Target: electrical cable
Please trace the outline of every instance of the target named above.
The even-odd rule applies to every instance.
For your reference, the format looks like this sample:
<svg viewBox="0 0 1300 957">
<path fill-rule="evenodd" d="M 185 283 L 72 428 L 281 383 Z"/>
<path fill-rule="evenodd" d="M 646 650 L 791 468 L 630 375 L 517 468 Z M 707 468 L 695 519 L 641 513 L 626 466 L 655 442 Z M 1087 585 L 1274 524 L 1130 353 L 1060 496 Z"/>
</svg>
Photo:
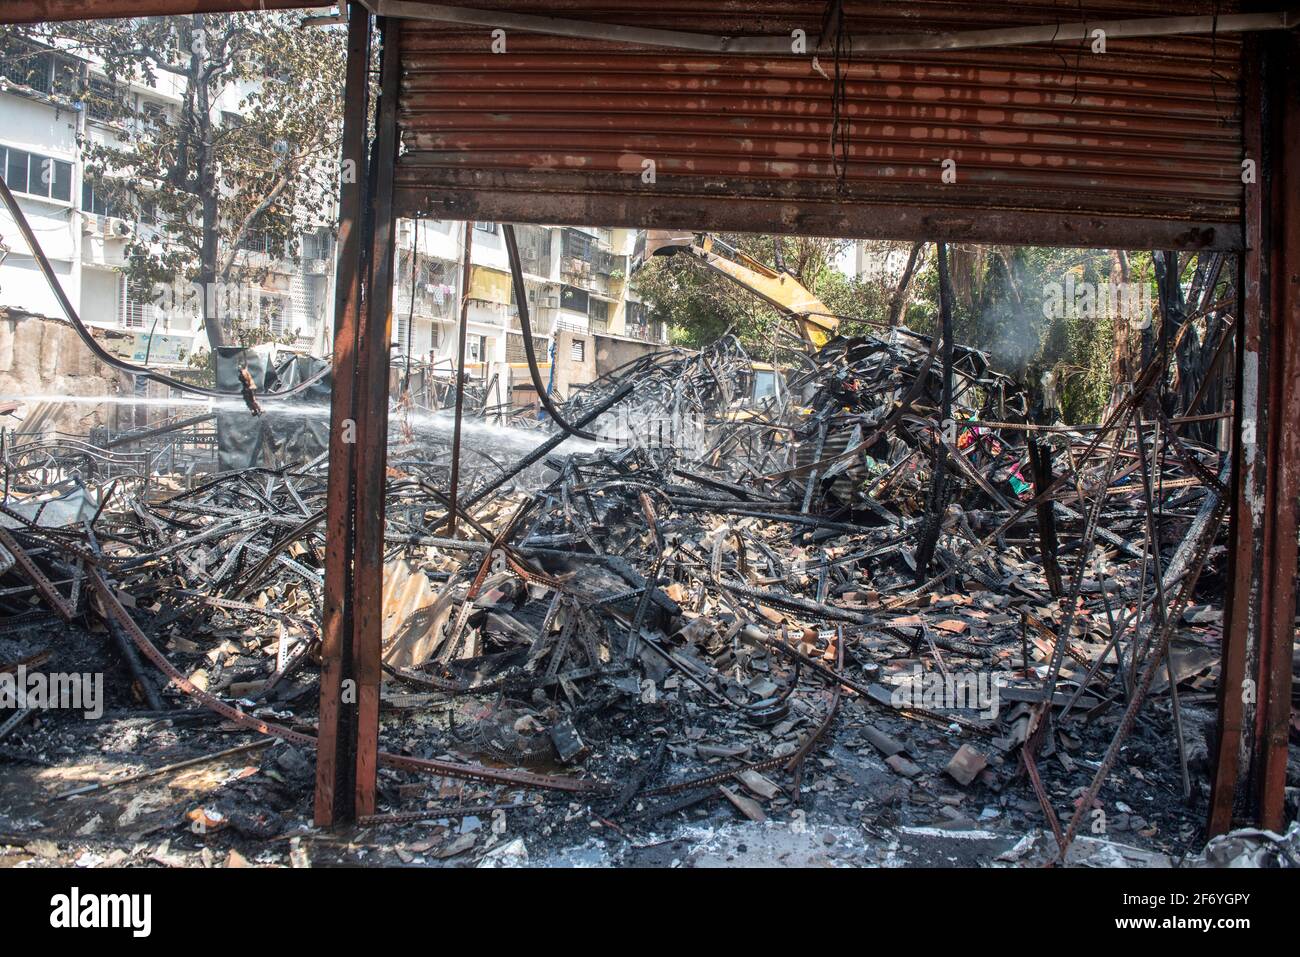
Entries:
<svg viewBox="0 0 1300 957">
<path fill-rule="evenodd" d="M 512 224 L 504 223 L 502 225 L 511 271 L 514 290 L 527 361 L 533 385 L 544 407 L 560 429 L 570 435 L 590 441 L 603 441 L 598 435 L 573 426 L 564 419 L 552 401 L 548 391 L 542 382 L 535 351 L 530 320 L 528 315 L 527 294 L 515 233 Z"/>
<path fill-rule="evenodd" d="M 224 391 L 195 385 L 143 366 L 136 365 L 110 353 L 97 342 L 70 302 L 19 205 L 4 180 L 0 178 L 0 196 L 19 229 L 32 255 L 69 321 L 95 357 L 110 366 L 139 378 L 147 378 L 181 391 L 212 398 L 241 397 L 244 390 Z M 286 398 L 306 391 L 331 370 L 328 366 L 291 389 L 274 393 L 263 393 L 264 398 L 274 400 Z"/>
</svg>

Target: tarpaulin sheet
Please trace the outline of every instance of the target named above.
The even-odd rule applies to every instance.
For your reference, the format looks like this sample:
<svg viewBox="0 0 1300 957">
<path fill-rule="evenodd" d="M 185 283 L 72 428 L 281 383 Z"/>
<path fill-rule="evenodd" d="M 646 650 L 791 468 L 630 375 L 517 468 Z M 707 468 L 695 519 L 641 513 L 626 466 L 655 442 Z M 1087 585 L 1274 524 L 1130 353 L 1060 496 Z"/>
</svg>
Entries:
<svg viewBox="0 0 1300 957">
<path fill-rule="evenodd" d="M 300 394 L 276 403 L 264 403 L 262 416 L 255 416 L 243 408 L 220 411 L 217 416 L 218 466 L 223 471 L 258 466 L 276 468 L 289 464 L 308 462 L 327 451 L 331 376 L 327 374 Z M 275 366 L 267 353 L 229 347 L 217 349 L 217 388 L 237 392 L 241 386 L 238 373 L 246 364 L 259 394 L 289 389 L 312 377 L 330 364 L 322 358 L 295 356 Z"/>
</svg>

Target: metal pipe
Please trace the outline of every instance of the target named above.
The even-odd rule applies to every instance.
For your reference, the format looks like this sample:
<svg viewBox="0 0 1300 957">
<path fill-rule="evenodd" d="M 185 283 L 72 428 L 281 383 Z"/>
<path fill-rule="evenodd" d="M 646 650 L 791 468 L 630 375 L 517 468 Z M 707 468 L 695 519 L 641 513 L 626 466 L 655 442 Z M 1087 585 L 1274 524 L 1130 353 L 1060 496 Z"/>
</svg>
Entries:
<svg viewBox="0 0 1300 957">
<path fill-rule="evenodd" d="M 1289 29 L 1300 23 L 1300 14 L 1293 10 L 1264 13 L 1087 21 L 1071 24 L 1047 24 L 952 32 L 854 36 L 851 55 L 889 52 L 936 51 L 1016 46 L 1091 39 L 1099 29 L 1109 39 L 1205 34 L 1219 34 Z M 734 37 L 518 13 L 505 10 L 486 10 L 460 6 L 418 3 L 407 0 L 363 0 L 380 15 L 413 20 L 463 24 L 636 45 L 729 54 L 793 55 L 791 35 Z M 809 50 L 819 50 L 833 38 L 830 34 L 809 38 Z"/>
<path fill-rule="evenodd" d="M 451 506 L 448 516 L 448 536 L 455 538 L 458 507 L 460 460 L 464 396 L 467 377 L 465 366 L 467 338 L 469 295 L 472 273 L 471 256 L 473 231 L 476 224 L 471 220 L 464 224 L 461 310 L 458 339 L 458 356 L 456 366 L 456 395 L 449 494 Z"/>
<path fill-rule="evenodd" d="M 65 315 L 78 335 L 97 359 L 114 368 L 137 377 L 147 378 L 181 391 L 212 398 L 242 395 L 240 391 L 222 391 L 198 386 L 145 367 L 128 362 L 104 349 L 85 325 L 65 292 L 21 208 L 4 180 L 0 177 L 0 197 L 19 230 L 30 252 Z M 325 375 L 328 370 L 323 369 L 315 375 L 295 387 L 280 393 L 268 394 L 267 398 L 282 399 L 303 392 Z"/>
</svg>

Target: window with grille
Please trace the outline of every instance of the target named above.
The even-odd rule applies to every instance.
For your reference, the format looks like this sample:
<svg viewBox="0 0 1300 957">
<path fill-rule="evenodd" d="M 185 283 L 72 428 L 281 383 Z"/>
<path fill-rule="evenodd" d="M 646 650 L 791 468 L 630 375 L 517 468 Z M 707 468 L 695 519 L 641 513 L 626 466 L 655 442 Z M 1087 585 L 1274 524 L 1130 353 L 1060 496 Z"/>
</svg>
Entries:
<svg viewBox="0 0 1300 957">
<path fill-rule="evenodd" d="M 592 260 L 594 244 L 593 238 L 587 234 L 573 229 L 566 229 L 564 236 L 564 256 L 588 262 Z"/>
<path fill-rule="evenodd" d="M 310 260 L 325 260 L 332 257 L 333 249 L 333 236 L 328 228 L 322 227 L 308 231 L 303 234 L 303 258 Z"/>
<path fill-rule="evenodd" d="M 79 85 L 81 67 L 77 61 L 53 51 L 15 37 L 4 37 L 0 42 L 0 75 L 19 85 L 41 94 L 55 94 L 74 96 Z"/>
<path fill-rule="evenodd" d="M 292 302 L 289 297 L 276 294 L 267 295 L 262 295 L 262 314 L 264 323 L 274 336 L 281 338 L 294 331 Z"/>
<path fill-rule="evenodd" d="M 50 51 L 41 50 L 33 45 L 20 41 L 8 40 L 0 50 L 0 74 L 17 84 L 24 86 L 41 93 L 49 93 L 52 85 L 51 61 L 52 57 Z"/>
<path fill-rule="evenodd" d="M 155 311 L 150 288 L 142 284 L 131 282 L 126 276 L 122 276 L 119 285 L 119 318 L 121 325 L 127 328 L 148 331 L 154 329 Z M 165 328 L 167 323 L 160 319 L 157 326 Z"/>
<path fill-rule="evenodd" d="M 249 230 L 244 234 L 239 243 L 239 248 L 246 251 L 265 254 L 277 258 L 283 256 L 285 251 L 285 228 L 283 223 L 277 222 L 268 217 L 268 221 L 265 225 Z"/>
<path fill-rule="evenodd" d="M 83 104 L 90 119 L 108 123 L 118 120 L 128 108 L 128 92 L 113 81 L 106 79 L 93 77 L 88 80 L 83 97 Z"/>
<path fill-rule="evenodd" d="M 513 363 L 521 363 L 527 361 L 524 337 L 519 334 L 509 333 L 507 339 L 506 347 L 507 351 L 506 361 Z M 545 361 L 548 354 L 547 340 L 542 337 L 533 337 L 534 352 L 540 362 Z"/>
<path fill-rule="evenodd" d="M 579 339 L 573 339 L 571 345 L 571 360 L 575 362 L 585 362 L 585 340 Z"/>
</svg>

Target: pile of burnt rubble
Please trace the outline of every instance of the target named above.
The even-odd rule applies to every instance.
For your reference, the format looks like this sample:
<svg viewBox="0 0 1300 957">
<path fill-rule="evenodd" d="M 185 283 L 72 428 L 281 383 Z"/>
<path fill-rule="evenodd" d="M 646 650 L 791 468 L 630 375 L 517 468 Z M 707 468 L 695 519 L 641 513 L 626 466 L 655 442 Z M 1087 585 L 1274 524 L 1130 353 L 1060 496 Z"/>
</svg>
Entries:
<svg viewBox="0 0 1300 957">
<path fill-rule="evenodd" d="M 1031 425 L 1023 395 L 976 351 L 954 347 L 946 391 L 937 342 L 899 327 L 881 335 L 836 340 L 814 355 L 752 357 L 730 337 L 701 353 L 666 352 L 641 359 L 575 392 L 561 409 L 577 438 L 558 428 L 467 428 L 455 535 L 448 534 L 448 430 L 416 427 L 449 413 L 395 411 L 387 480 L 380 809 L 368 829 L 424 824 L 418 855 L 519 854 L 514 838 L 593 828 L 627 839 L 692 815 L 730 813 L 738 819 L 792 821 L 811 813 L 885 833 L 898 826 L 1042 828 L 1053 851 L 1087 834 L 1179 853 L 1195 844 L 1217 670 L 1227 462 L 1217 448 L 1194 441 L 1146 395 L 1150 376 L 1097 427 Z M 69 643 L 92 642 L 114 677 L 109 716 L 153 730 L 162 755 L 55 795 L 69 804 L 170 773 L 175 754 L 221 762 L 236 732 L 246 765 L 161 823 L 197 848 L 221 833 L 281 841 L 309 818 L 325 543 L 325 460 L 185 478 L 152 472 L 100 481 L 73 456 L 32 466 L 6 456 L 6 500 L 0 507 L 0 669 L 10 676 L 74 659 Z M 60 765 L 83 726 L 28 707 L 0 713 L 0 758 L 8 767 Z M 145 748 L 142 732 L 129 745 L 101 730 L 103 750 Z M 5 839 L 23 839 L 9 808 Z"/>
</svg>

